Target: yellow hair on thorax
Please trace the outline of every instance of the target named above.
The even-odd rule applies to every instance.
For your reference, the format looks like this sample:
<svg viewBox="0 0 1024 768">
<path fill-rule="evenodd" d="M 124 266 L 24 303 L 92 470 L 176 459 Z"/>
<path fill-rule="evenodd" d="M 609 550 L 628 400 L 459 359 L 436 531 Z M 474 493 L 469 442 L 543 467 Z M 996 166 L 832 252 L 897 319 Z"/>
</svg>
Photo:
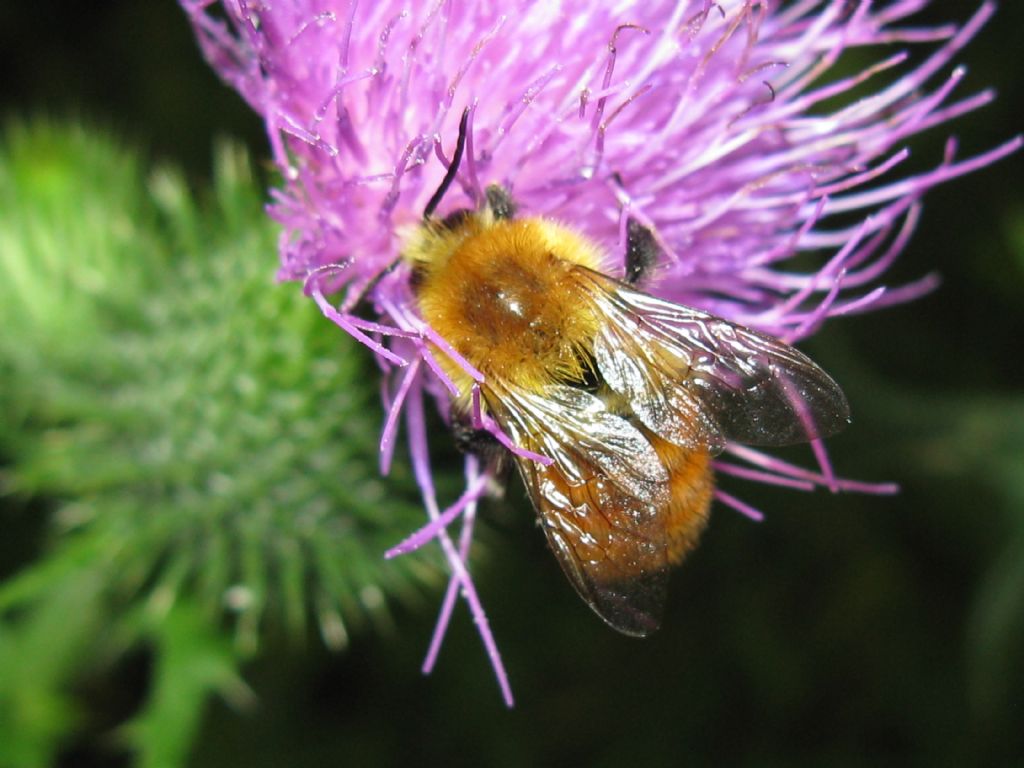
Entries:
<svg viewBox="0 0 1024 768">
<path fill-rule="evenodd" d="M 597 246 L 570 229 L 543 218 L 495 219 L 489 211 L 469 213 L 451 223 L 427 222 L 407 234 L 403 255 L 413 268 L 419 308 L 425 321 L 485 376 L 506 384 L 532 390 L 559 383 L 580 383 L 589 374 L 590 352 L 600 322 L 577 277 L 579 266 L 599 270 L 603 256 Z M 436 349 L 439 362 L 465 396 L 472 384 L 462 368 Z"/>
</svg>

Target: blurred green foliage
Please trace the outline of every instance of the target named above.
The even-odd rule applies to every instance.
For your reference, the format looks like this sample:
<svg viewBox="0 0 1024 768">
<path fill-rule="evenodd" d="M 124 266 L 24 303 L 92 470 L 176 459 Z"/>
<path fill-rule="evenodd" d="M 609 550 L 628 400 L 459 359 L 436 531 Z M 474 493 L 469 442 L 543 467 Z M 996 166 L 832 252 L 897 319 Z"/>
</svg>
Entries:
<svg viewBox="0 0 1024 768">
<path fill-rule="evenodd" d="M 451 765 L 1022 765 L 1024 754 L 1024 367 L 1024 210 L 1021 156 L 930 193 L 916 237 L 891 276 L 894 283 L 936 269 L 945 281 L 937 293 L 911 305 L 827 325 L 809 351 L 842 382 L 854 408 L 855 424 L 829 447 L 842 475 L 901 483 L 897 497 L 797 493 L 730 481 L 727 489 L 769 512 L 758 527 L 718 507 L 703 545 L 675 578 L 667 620 L 659 634 L 640 644 L 604 629 L 567 587 L 518 491 L 485 512 L 499 556 L 479 568 L 479 586 L 512 677 L 520 706 L 504 711 L 473 628 L 460 608 L 434 677 L 424 680 L 416 673 L 432 624 L 433 599 L 404 610 L 433 573 L 429 552 L 383 564 L 379 553 L 418 525 L 422 513 L 399 464 L 396 478 L 379 480 L 374 466 L 380 417 L 371 362 L 328 324 L 294 286 L 274 286 L 275 231 L 259 209 L 266 180 L 254 179 L 242 153 L 225 145 L 208 171 L 210 136 L 218 130 L 245 138 L 255 157 L 267 156 L 258 121 L 203 63 L 175 4 L 111 2 L 87 11 L 46 0 L 0 5 L 0 64 L 4 107 L 18 114 L 83 112 L 129 131 L 146 150 L 128 152 L 96 130 L 16 121 L 4 136 L 0 161 L 0 458 L 4 459 L 0 584 L 0 765 L 114 766 L 134 752 L 142 765 L 247 766 L 396 765 L 410 760 Z M 995 20 L 968 49 L 965 92 L 995 84 L 1000 98 L 984 110 L 913 141 L 916 167 L 933 167 L 950 130 L 960 135 L 963 155 L 993 146 L 1019 130 L 1024 90 L 1016 57 L 1024 4 L 1003 3 Z M 934 0 L 924 15 L 933 21 L 963 20 L 977 7 L 975 0 Z M 384 594 L 397 598 L 398 622 L 365 610 Z M 376 632 L 341 632 L 375 616 Z M 306 641 L 315 625 L 328 643 Z"/>
<path fill-rule="evenodd" d="M 235 674 L 239 661 L 254 655 L 268 626 L 305 639 L 310 618 L 331 648 L 346 645 L 349 625 L 385 610 L 384 596 L 414 601 L 417 583 L 432 581 L 435 573 L 422 557 L 385 565 L 379 554 L 418 524 L 422 513 L 401 470 L 386 492 L 375 462 L 379 412 L 375 387 L 363 372 L 367 361 L 346 338 L 334 333 L 302 294 L 273 284 L 271 263 L 276 231 L 262 211 L 262 186 L 252 178 L 245 152 L 225 143 L 217 153 L 211 193 L 197 199 L 173 167 L 145 171 L 135 155 L 95 130 L 40 122 L 11 124 L 0 140 L 0 325 L 0 450 L 11 460 L 3 475 L 3 491 L 24 498 L 47 498 L 49 522 L 37 555 L 0 585 L 0 765 L 46 765 L 71 729 L 88 724 L 89 715 L 68 688 L 137 648 L 150 656 L 144 699 L 136 716 L 121 730 L 121 740 L 149 766 L 181 764 L 211 690 L 239 703 L 250 696 Z"/>
</svg>

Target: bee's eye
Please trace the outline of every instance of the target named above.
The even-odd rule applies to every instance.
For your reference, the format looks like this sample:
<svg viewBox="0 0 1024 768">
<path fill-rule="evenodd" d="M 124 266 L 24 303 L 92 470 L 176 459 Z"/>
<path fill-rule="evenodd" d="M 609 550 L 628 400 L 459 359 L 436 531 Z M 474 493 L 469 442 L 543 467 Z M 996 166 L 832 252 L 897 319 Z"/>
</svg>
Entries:
<svg viewBox="0 0 1024 768">
<path fill-rule="evenodd" d="M 440 225 L 443 228 L 452 231 L 459 229 L 474 213 L 468 209 L 459 209 L 447 215 L 441 220 Z"/>
<path fill-rule="evenodd" d="M 426 278 L 426 273 L 427 271 L 425 265 L 418 263 L 414 263 L 410 271 L 409 283 L 410 287 L 414 293 L 417 293 Z"/>
</svg>

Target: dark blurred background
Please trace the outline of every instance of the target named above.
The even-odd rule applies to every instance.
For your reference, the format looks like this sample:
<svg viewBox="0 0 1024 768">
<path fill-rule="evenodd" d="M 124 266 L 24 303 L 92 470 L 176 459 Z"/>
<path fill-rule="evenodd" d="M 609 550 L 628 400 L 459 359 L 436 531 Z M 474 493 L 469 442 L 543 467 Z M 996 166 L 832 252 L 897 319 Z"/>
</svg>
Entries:
<svg viewBox="0 0 1024 768">
<path fill-rule="evenodd" d="M 478 569 L 478 583 L 511 675 L 519 705 L 505 711 L 473 627 L 461 607 L 433 677 L 421 678 L 418 669 L 434 622 L 433 606 L 399 613 L 392 633 L 362 633 L 345 654 L 331 655 L 317 645 L 271 647 L 244 672 L 261 703 L 245 714 L 211 701 L 191 763 L 196 766 L 388 765 L 408 761 L 454 765 L 668 765 L 709 763 L 759 765 L 1024 765 L 1024 465 L 1024 362 L 1024 207 L 1020 183 L 1024 159 L 1019 155 L 928 194 L 920 229 L 888 279 L 895 283 L 937 270 L 944 281 L 939 291 L 913 304 L 829 324 L 807 349 L 843 383 L 855 413 L 855 425 L 829 445 L 836 467 L 843 476 L 902 485 L 897 496 L 805 494 L 727 481 L 727 487 L 769 513 L 758 526 L 719 506 L 702 545 L 675 578 L 666 623 L 656 636 L 638 643 L 602 627 L 567 586 L 518 491 L 491 515 L 492 558 Z M 259 159 L 267 156 L 261 123 L 203 62 L 177 5 L 126 0 L 87 4 L 41 1 L 0 4 L 0 107 L 5 117 L 41 114 L 85 120 L 114 130 L 155 160 L 178 162 L 199 188 L 209 174 L 212 141 L 218 134 L 240 138 Z M 1024 11 L 1021 3 L 1006 3 L 960 59 L 969 66 L 963 92 L 994 86 L 1000 95 L 994 105 L 911 141 L 916 167 L 934 167 L 949 133 L 959 136 L 961 157 L 986 150 L 1020 132 L 1024 101 L 1019 51 Z M 17 514 L 3 515 L 2 572 L 19 560 L 21 538 L 39 534 L 19 503 Z M 964 22 L 979 3 L 962 0 L 935 0 L 920 19 Z M 76 746 L 77 765 L 115 765 L 124 760 L 88 743 Z M 128 669 L 106 686 L 144 686 Z M 268 290 L 296 290 L 295 286 L 270 287 L 277 254 L 266 253 Z M 810 452 L 802 448 L 785 455 L 811 466 Z"/>
</svg>

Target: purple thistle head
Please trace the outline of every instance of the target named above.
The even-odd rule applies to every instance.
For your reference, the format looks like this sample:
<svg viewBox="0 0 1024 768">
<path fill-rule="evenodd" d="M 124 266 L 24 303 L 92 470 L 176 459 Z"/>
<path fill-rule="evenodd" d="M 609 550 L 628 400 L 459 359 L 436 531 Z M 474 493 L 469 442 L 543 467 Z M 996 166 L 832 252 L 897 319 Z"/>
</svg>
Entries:
<svg viewBox="0 0 1024 768">
<path fill-rule="evenodd" d="M 607 255 L 624 253 L 630 219 L 649 227 L 664 255 L 650 292 L 793 342 L 813 334 L 827 319 L 909 300 L 931 289 L 934 277 L 891 289 L 878 282 L 913 232 L 925 191 L 1017 150 L 1019 137 L 980 156 L 959 160 L 953 140 L 932 171 L 901 176 L 907 137 L 982 106 L 992 93 L 956 94 L 965 72 L 949 64 L 995 10 L 986 2 L 964 26 L 916 27 L 912 18 L 928 1 L 744 0 L 629 3 L 465 3 L 449 0 L 413 4 L 332 0 L 222 1 L 222 13 L 210 13 L 211 0 L 182 0 L 208 60 L 266 121 L 273 154 L 284 180 L 269 210 L 282 225 L 280 278 L 300 282 L 330 319 L 375 351 L 383 373 L 385 407 L 380 465 L 387 472 L 400 419 L 406 420 L 414 469 L 432 522 L 390 553 L 398 554 L 437 538 L 453 573 L 425 669 L 431 668 L 458 594 L 469 602 L 507 700 L 512 696 L 466 564 L 476 506 L 489 480 L 472 456 L 466 462 L 467 491 L 445 510 L 435 498 L 427 449 L 425 398 L 446 413 L 456 388 L 437 358 L 445 354 L 477 383 L 482 376 L 417 315 L 406 269 L 391 270 L 401 251 L 403 230 L 417 224 L 449 165 L 462 110 L 469 109 L 465 158 L 440 211 L 479 207 L 489 183 L 509 190 L 524 213 L 559 220 L 603 246 Z M 817 441 L 818 471 L 794 467 L 748 447 L 730 446 L 727 452 L 742 464 L 716 460 L 718 472 L 798 488 L 821 486 L 883 492 L 893 489 L 837 479 Z M 860 72 L 838 76 L 832 70 L 848 50 L 868 47 L 880 58 Z M 797 272 L 789 263 L 805 251 L 819 256 L 815 271 Z M 351 311 L 362 297 L 371 301 L 379 316 L 372 322 Z M 751 517 L 761 514 L 720 490 L 715 498 Z M 927 45 L 929 56 L 910 66 L 905 47 Z M 459 517 L 464 527 L 454 542 L 445 528 Z"/>
</svg>

